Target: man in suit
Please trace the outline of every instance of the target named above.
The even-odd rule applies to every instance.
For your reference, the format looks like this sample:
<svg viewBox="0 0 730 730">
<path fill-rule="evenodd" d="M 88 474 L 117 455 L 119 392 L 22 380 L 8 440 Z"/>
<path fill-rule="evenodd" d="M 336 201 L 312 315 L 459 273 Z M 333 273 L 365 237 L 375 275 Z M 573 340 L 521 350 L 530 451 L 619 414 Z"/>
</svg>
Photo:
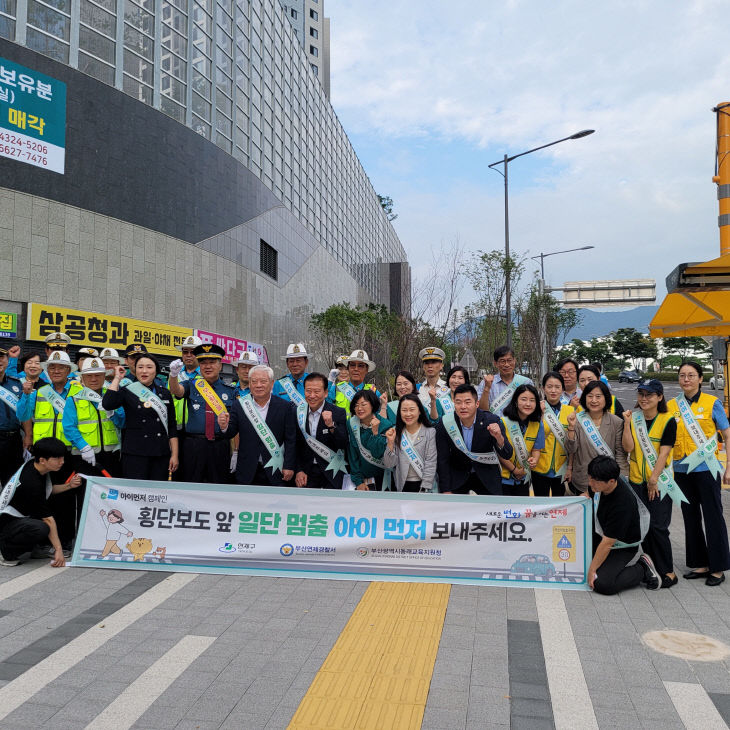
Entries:
<svg viewBox="0 0 730 730">
<path fill-rule="evenodd" d="M 322 449 L 317 453 L 310 444 L 302 431 L 302 423 L 307 434 L 313 436 L 331 452 L 342 452 L 342 460 L 348 444 L 348 435 L 346 427 L 346 410 L 326 401 L 329 383 L 326 377 L 320 373 L 312 373 L 305 378 L 304 387 L 306 404 L 298 408 L 297 413 L 298 428 L 297 433 L 297 464 L 296 487 L 341 489 L 344 472 L 333 469 L 327 470 L 329 462 L 325 457 L 326 450 Z"/>
<path fill-rule="evenodd" d="M 292 404 L 272 394 L 274 383 L 274 374 L 272 369 L 264 365 L 258 365 L 249 370 L 249 382 L 250 394 L 235 400 L 229 414 L 221 414 L 218 421 L 227 438 L 239 435 L 239 447 L 231 466 L 237 483 L 267 486 L 293 486 L 292 481 L 296 464 L 297 427 L 295 410 Z"/>
<path fill-rule="evenodd" d="M 476 389 L 472 385 L 462 384 L 455 389 L 453 399 L 455 413 L 445 415 L 437 427 L 437 443 L 439 488 L 442 493 L 468 494 L 471 490 L 478 494 L 502 495 L 501 473 L 497 455 L 507 459 L 512 455 L 512 447 L 507 438 L 501 419 L 489 412 L 479 409 Z"/>
</svg>

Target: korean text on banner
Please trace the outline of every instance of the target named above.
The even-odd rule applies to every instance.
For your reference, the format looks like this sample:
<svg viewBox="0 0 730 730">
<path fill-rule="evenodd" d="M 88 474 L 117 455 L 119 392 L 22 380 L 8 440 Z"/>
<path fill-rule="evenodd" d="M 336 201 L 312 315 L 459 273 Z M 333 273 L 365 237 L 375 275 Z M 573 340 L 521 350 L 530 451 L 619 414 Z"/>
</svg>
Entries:
<svg viewBox="0 0 730 730">
<path fill-rule="evenodd" d="M 457 496 L 272 488 L 231 485 L 175 484 L 90 477 L 72 564 L 76 566 L 324 578 L 463 583 L 482 585 L 519 585 L 587 589 L 585 577 L 590 558 L 590 502 L 582 498 L 525 498 Z M 575 563 L 554 562 L 553 554 L 554 527 L 571 535 Z"/>
<path fill-rule="evenodd" d="M 0 338 L 13 338 L 17 337 L 17 313 L 0 312 Z"/>
<path fill-rule="evenodd" d="M 51 332 L 62 331 L 69 336 L 73 344 L 94 346 L 98 348 L 111 347 L 122 351 L 129 343 L 142 343 L 153 353 L 178 357 L 180 352 L 174 348 L 192 333 L 192 329 L 161 323 L 134 319 L 36 303 L 28 303 L 28 310 L 26 338 L 30 340 L 41 341 Z"/>
<path fill-rule="evenodd" d="M 0 57 L 0 156 L 63 174 L 65 169 L 66 93 L 66 84 L 53 78 Z"/>
<path fill-rule="evenodd" d="M 223 358 L 223 363 L 232 363 L 242 351 L 247 350 L 255 352 L 259 358 L 260 362 L 264 364 L 268 364 L 268 357 L 266 349 L 263 345 L 240 339 L 206 331 L 195 329 L 195 335 L 200 338 L 203 342 L 216 344 L 224 349 L 226 354 Z"/>
</svg>

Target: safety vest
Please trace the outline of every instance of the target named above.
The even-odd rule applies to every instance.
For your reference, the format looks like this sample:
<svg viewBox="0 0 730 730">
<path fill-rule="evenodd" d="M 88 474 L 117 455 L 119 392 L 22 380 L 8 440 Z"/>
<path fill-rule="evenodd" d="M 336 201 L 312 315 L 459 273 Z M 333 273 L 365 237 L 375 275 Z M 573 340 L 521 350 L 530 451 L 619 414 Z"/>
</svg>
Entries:
<svg viewBox="0 0 730 730">
<path fill-rule="evenodd" d="M 37 442 L 39 439 L 47 437 L 55 437 L 59 439 L 67 446 L 71 446 L 71 444 L 64 435 L 62 423 L 62 414 L 57 414 L 51 403 L 42 395 L 41 390 L 36 392 L 36 399 L 33 417 L 33 443 Z M 72 383 L 68 392 L 67 397 L 72 396 L 83 388 L 79 383 Z"/>
<path fill-rule="evenodd" d="M 89 401 L 72 396 L 76 407 L 78 422 L 78 428 L 83 439 L 97 453 L 102 450 L 110 452 L 119 450 L 120 446 L 118 430 L 104 409 L 97 409 L 95 405 Z M 75 448 L 72 453 L 81 453 Z"/>
<path fill-rule="evenodd" d="M 173 397 L 174 408 L 176 416 L 177 429 L 183 429 L 187 423 L 188 418 L 187 401 L 184 397 L 180 398 Z"/>
<path fill-rule="evenodd" d="M 344 394 L 337 388 L 337 394 L 335 402 L 335 405 L 345 408 L 348 418 L 350 417 L 350 402 Z M 360 390 L 377 390 L 376 386 L 371 383 L 365 383 L 362 388 L 356 389 L 356 393 Z"/>
<path fill-rule="evenodd" d="M 556 438 L 546 420 L 543 419 L 543 423 L 545 435 L 545 446 L 533 471 L 538 474 L 546 474 L 552 471 L 557 473 L 566 461 L 567 456 L 561 444 Z M 575 410 L 571 405 L 561 404 L 558 420 L 567 430 L 568 424 L 568 415 Z M 546 403 L 545 408 L 552 407 Z M 565 437 L 567 440 L 567 432 Z"/>
<path fill-rule="evenodd" d="M 642 484 L 647 482 L 651 474 L 652 470 L 649 466 L 645 458 L 636 434 L 634 423 L 632 419 L 631 424 L 631 434 L 634 441 L 634 448 L 631 453 L 629 463 L 630 468 L 629 475 L 629 480 L 634 484 Z M 660 442 L 667 423 L 675 417 L 670 411 L 666 413 L 658 413 L 647 432 L 651 443 L 657 455 L 659 454 Z M 671 452 L 666 462 L 668 467 L 672 461 L 672 454 Z"/>
<path fill-rule="evenodd" d="M 680 460 L 693 453 L 698 448 L 684 425 L 676 399 L 672 399 L 667 405 L 669 412 L 675 419 L 677 423 L 677 436 L 672 455 L 673 459 Z M 702 431 L 708 439 L 713 438 L 717 431 L 717 427 L 712 417 L 712 411 L 716 398 L 700 391 L 699 399 L 691 404 L 691 409 Z"/>
<path fill-rule="evenodd" d="M 529 456 L 533 448 L 539 432 L 540 422 L 529 421 L 523 437 Z M 509 429 L 505 427 L 505 431 L 508 439 L 513 448 L 513 452 L 510 460 L 513 465 L 517 466 L 517 458 L 513 443 L 509 433 Z M 502 478 L 507 479 L 514 478 L 510 472 L 506 468 L 502 468 Z"/>
</svg>

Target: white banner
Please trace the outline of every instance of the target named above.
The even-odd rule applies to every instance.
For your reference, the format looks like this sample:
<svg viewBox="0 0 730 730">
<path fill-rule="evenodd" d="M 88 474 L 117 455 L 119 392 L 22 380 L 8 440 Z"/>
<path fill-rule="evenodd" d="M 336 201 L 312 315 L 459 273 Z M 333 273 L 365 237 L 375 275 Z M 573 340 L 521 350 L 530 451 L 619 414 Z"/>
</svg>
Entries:
<svg viewBox="0 0 730 730">
<path fill-rule="evenodd" d="M 180 484 L 89 477 L 82 519 L 72 561 L 73 566 L 340 579 L 524 585 L 587 589 L 585 578 L 590 559 L 591 501 L 581 497 L 535 498 L 364 492 L 228 485 Z"/>
</svg>

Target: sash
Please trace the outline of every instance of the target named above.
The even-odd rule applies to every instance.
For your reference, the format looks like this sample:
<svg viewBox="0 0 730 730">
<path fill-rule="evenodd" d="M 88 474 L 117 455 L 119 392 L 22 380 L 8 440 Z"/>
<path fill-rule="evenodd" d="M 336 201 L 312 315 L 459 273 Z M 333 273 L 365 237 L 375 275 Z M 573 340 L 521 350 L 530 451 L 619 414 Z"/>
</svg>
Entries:
<svg viewBox="0 0 730 730">
<path fill-rule="evenodd" d="M 636 493 L 627 483 L 623 477 L 619 477 L 619 481 L 628 487 L 636 502 L 640 518 L 640 540 L 632 543 L 625 543 L 617 539 L 611 549 L 616 549 L 634 547 L 638 548 L 636 553 L 626 567 L 635 564 L 643 553 L 643 551 L 640 547 L 641 543 L 648 532 L 650 521 L 650 514 L 648 510 Z M 602 538 L 604 534 L 597 516 L 597 512 L 600 501 L 601 493 L 595 493 L 593 498 L 594 510 L 594 520 L 595 530 Z"/>
<path fill-rule="evenodd" d="M 192 378 L 198 377 L 200 374 L 197 367 L 190 375 L 184 368 L 178 376 L 178 382 L 183 383 Z"/>
<path fill-rule="evenodd" d="M 274 471 L 283 471 L 283 457 L 284 451 L 271 433 L 266 422 L 260 416 L 250 394 L 243 397 L 239 396 L 238 399 L 243 411 L 259 437 L 267 449 L 271 456 L 270 460 L 263 466 L 270 468 Z"/>
<path fill-rule="evenodd" d="M 127 386 L 128 391 L 134 394 L 146 408 L 152 407 L 157 414 L 165 429 L 169 433 L 167 411 L 165 406 L 155 393 L 143 385 L 138 380 Z"/>
<path fill-rule="evenodd" d="M 400 446 L 402 450 L 406 455 L 420 479 L 423 479 L 425 464 L 423 460 L 417 452 L 405 428 L 404 427 L 401 437 Z"/>
<path fill-rule="evenodd" d="M 497 454 L 493 451 L 485 453 L 472 452 L 468 450 L 461 434 L 455 421 L 453 401 L 444 399 L 442 403 L 444 414 L 442 418 L 442 422 L 447 433 L 456 447 L 463 453 L 472 460 L 482 464 L 499 465 Z"/>
<path fill-rule="evenodd" d="M 207 404 L 216 415 L 227 412 L 227 409 L 213 388 L 204 378 L 200 377 L 194 381 L 194 385 Z"/>
<path fill-rule="evenodd" d="M 124 377 L 119 383 L 119 388 L 127 387 L 129 384 L 133 382 L 130 378 Z M 106 381 L 105 380 L 104 387 L 108 389 L 108 388 L 112 381 Z"/>
<path fill-rule="evenodd" d="M 399 400 L 395 400 L 387 403 L 387 409 L 389 414 L 392 415 L 392 420 L 394 423 L 397 417 L 397 412 Z"/>
<path fill-rule="evenodd" d="M 356 393 L 355 388 L 347 381 L 342 381 L 337 383 L 336 387 L 350 402 Z"/>
<path fill-rule="evenodd" d="M 493 403 L 490 403 L 490 411 L 493 413 L 498 413 L 500 414 L 511 398 L 515 390 L 522 384 L 528 382 L 528 378 L 514 373 L 513 379 L 510 383 L 495 400 Z"/>
<path fill-rule="evenodd" d="M 103 396 L 85 386 L 83 386 L 81 390 L 75 393 L 72 397 L 76 400 L 86 400 L 93 403 L 99 411 Z"/>
<path fill-rule="evenodd" d="M 562 424 L 549 403 L 545 402 L 545 408 L 543 416 L 545 422 L 556 440 L 560 445 L 565 453 L 565 431 Z M 557 472 L 557 476 L 563 476 L 567 470 L 567 457 L 566 460 Z"/>
<path fill-rule="evenodd" d="M 307 402 L 303 402 L 297 408 L 297 419 L 300 430 L 308 446 L 322 459 L 328 463 L 325 471 L 331 470 L 335 478 L 340 470 L 346 474 L 346 468 L 345 457 L 343 451 L 339 450 L 335 452 L 306 431 L 306 423 L 308 408 Z"/>
<path fill-rule="evenodd" d="M 306 403 L 305 399 L 295 387 L 292 381 L 289 377 L 282 377 L 279 381 L 292 403 L 293 403 L 298 407 L 302 404 Z"/>
<path fill-rule="evenodd" d="M 717 445 L 717 435 L 708 440 L 698 423 L 689 403 L 683 393 L 675 398 L 678 405 L 681 417 L 686 428 L 697 448 L 694 452 L 686 457 L 682 462 L 688 466 L 688 472 L 691 472 L 704 462 L 715 478 L 719 477 L 722 473 L 722 467 L 716 455 Z"/>
<path fill-rule="evenodd" d="M 52 385 L 46 385 L 39 388 L 37 394 L 42 396 L 47 401 L 51 404 L 57 415 L 62 415 L 64 411 L 66 399 L 55 390 Z"/>
<path fill-rule="evenodd" d="M 25 465 L 24 463 L 8 481 L 0 494 L 0 514 L 8 514 L 15 517 L 24 518 L 25 516 L 9 504 L 13 497 L 20 483 L 20 474 Z M 50 496 L 52 489 L 50 475 L 46 474 L 46 500 Z"/>
<path fill-rule="evenodd" d="M 12 393 L 3 386 L 0 385 L 0 400 L 6 405 L 15 413 L 19 402 L 19 398 Z"/>
<path fill-rule="evenodd" d="M 503 421 L 507 427 L 514 449 L 516 457 L 519 463 L 524 469 L 526 473 L 522 481 L 530 479 L 530 468 L 528 463 L 529 453 L 522 433 L 518 423 L 504 416 Z"/>
<path fill-rule="evenodd" d="M 589 415 L 586 411 L 581 411 L 576 413 L 576 419 L 591 444 L 598 455 L 607 456 L 615 458 L 613 453 L 606 443 L 599 431 L 594 425 Z"/>
<path fill-rule="evenodd" d="M 373 456 L 371 452 L 365 448 L 361 441 L 360 430 L 360 419 L 353 415 L 349 419 L 350 426 L 355 438 L 361 456 L 370 464 L 379 468 L 383 469 L 384 473 L 383 482 L 383 491 L 390 491 L 390 482 L 391 470 L 385 467 L 383 460 Z"/>
</svg>

